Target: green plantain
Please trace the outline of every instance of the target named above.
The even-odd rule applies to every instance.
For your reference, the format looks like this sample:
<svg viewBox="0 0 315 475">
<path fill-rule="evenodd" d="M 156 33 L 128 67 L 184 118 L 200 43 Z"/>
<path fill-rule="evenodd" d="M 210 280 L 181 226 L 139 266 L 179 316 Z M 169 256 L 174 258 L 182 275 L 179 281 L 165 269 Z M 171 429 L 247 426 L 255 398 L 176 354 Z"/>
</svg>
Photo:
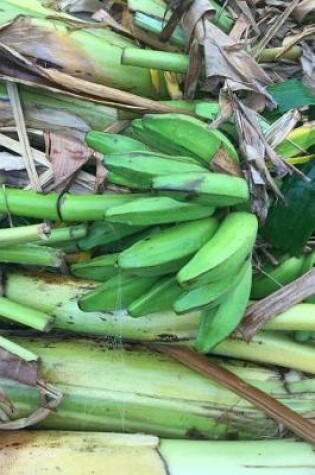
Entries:
<svg viewBox="0 0 315 475">
<path fill-rule="evenodd" d="M 216 173 L 203 172 L 201 173 L 182 173 L 159 176 L 154 178 L 152 184 L 152 188 L 160 194 L 170 196 L 176 199 L 182 199 L 189 201 L 207 204 L 211 206 L 231 206 L 249 201 L 249 192 L 247 182 L 242 178 Z"/>
<path fill-rule="evenodd" d="M 171 173 L 200 172 L 205 171 L 201 166 L 184 157 L 179 157 L 175 158 L 171 156 L 153 152 L 126 152 L 106 155 L 103 159 L 104 164 L 109 171 L 122 178 L 132 183 L 140 189 L 150 189 L 152 184 L 153 177 Z"/>
<path fill-rule="evenodd" d="M 170 142 L 173 145 L 178 146 L 185 150 L 185 154 L 192 155 L 207 164 L 215 155 L 221 146 L 233 160 L 238 161 L 238 155 L 233 145 L 227 137 L 219 130 L 210 128 L 207 124 L 196 118 L 187 115 L 175 113 L 167 114 L 146 114 L 142 120 L 142 124 L 145 132 L 155 133 L 155 137 L 159 137 L 161 145 L 166 148 Z"/>
<path fill-rule="evenodd" d="M 178 284 L 174 276 L 172 275 L 161 279 L 147 292 L 141 296 L 130 305 L 129 304 L 128 311 L 132 317 L 141 317 L 156 312 L 171 310 L 174 302 L 182 292 L 182 290 Z"/>
<path fill-rule="evenodd" d="M 89 279 L 103 282 L 113 276 L 117 274 L 119 270 L 117 263 L 118 254 L 107 254 L 109 255 L 100 256 L 89 260 L 81 261 L 71 265 L 70 269 L 73 276 L 84 279 Z"/>
<path fill-rule="evenodd" d="M 193 257 L 177 274 L 177 279 L 180 285 L 185 288 L 187 287 L 191 288 L 199 286 L 222 279 L 234 273 L 240 266 L 247 256 L 251 254 L 254 244 L 257 232 L 258 226 L 257 218 L 253 214 L 244 212 L 231 212 L 223 221 L 214 235 Z"/>
<path fill-rule="evenodd" d="M 208 241 L 215 232 L 218 226 L 216 218 L 207 218 L 200 220 L 179 224 L 171 227 L 138 242 L 121 253 L 118 260 L 118 264 L 123 270 L 141 275 L 159 275 L 168 274 L 177 270 L 201 247 L 204 243 Z"/>
<path fill-rule="evenodd" d="M 112 277 L 92 291 L 89 292 L 79 299 L 79 307 L 84 311 L 105 311 L 103 312 L 116 311 L 125 309 L 136 299 L 149 289 L 156 282 L 157 278 L 147 277 L 138 277 L 120 272 L 120 273 Z"/>
<path fill-rule="evenodd" d="M 195 345 L 196 349 L 202 353 L 207 353 L 219 343 L 230 335 L 238 326 L 245 312 L 249 299 L 251 289 L 252 277 L 252 269 L 250 260 L 248 260 L 238 276 L 238 283 L 226 294 L 222 303 L 216 308 L 205 310 L 202 313 Z"/>
<path fill-rule="evenodd" d="M 94 150 L 103 154 L 116 153 L 116 152 L 141 151 L 149 151 L 148 147 L 140 141 L 118 134 L 104 132 L 92 130 L 87 132 L 85 136 L 85 141 L 88 146 Z"/>
<path fill-rule="evenodd" d="M 105 217 L 106 221 L 113 223 L 120 223 L 131 226 L 148 226 L 157 224 L 174 223 L 184 221 L 191 221 L 210 216 L 214 213 L 215 209 L 209 206 L 205 206 L 198 204 L 180 202 L 168 197 L 152 197 L 148 198 L 140 198 L 134 201 L 121 206 L 117 206 L 107 210 Z"/>
</svg>

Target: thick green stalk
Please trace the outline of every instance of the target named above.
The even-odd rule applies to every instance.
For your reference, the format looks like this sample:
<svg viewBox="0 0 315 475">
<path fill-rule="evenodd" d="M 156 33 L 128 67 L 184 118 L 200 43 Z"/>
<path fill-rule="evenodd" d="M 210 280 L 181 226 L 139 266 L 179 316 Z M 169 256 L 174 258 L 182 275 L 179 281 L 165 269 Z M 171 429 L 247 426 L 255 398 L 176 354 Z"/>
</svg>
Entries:
<svg viewBox="0 0 315 475">
<path fill-rule="evenodd" d="M 125 117 L 128 113 L 111 108 L 99 103 L 79 99 L 65 94 L 61 94 L 20 85 L 19 90 L 27 127 L 33 127 L 37 129 L 47 129 L 59 131 L 65 128 L 85 132 L 90 129 L 103 130 L 117 120 Z M 14 121 L 11 107 L 8 98 L 5 84 L 0 80 L 0 102 L 4 117 L 0 117 L 0 124 L 4 126 L 14 125 Z"/>
<path fill-rule="evenodd" d="M 225 340 L 216 346 L 211 352 L 213 354 L 242 359 L 249 361 L 259 362 L 265 364 L 279 365 L 284 367 L 310 373 L 315 375 L 315 351 L 314 346 L 307 344 L 301 344 L 282 334 L 263 331 L 258 334 L 248 343 L 240 338 L 230 338 Z"/>
<path fill-rule="evenodd" d="M 258 60 L 261 62 L 270 62 L 277 61 L 279 56 L 279 58 L 293 61 L 297 61 L 302 55 L 302 49 L 298 46 L 294 46 L 286 50 L 286 47 L 266 48 L 261 51 L 258 56 Z"/>
<path fill-rule="evenodd" d="M 0 190 L 0 212 L 7 213 L 19 216 L 59 221 L 92 221 L 104 219 L 105 211 L 109 208 L 118 204 L 123 204 L 131 199 L 131 195 L 125 194 L 81 195 L 77 195 L 65 194 L 60 197 L 56 193 L 42 194 L 31 191 L 3 187 Z"/>
<path fill-rule="evenodd" d="M 46 243 L 51 237 L 50 230 L 50 226 L 45 223 L 33 225 L 26 226 L 22 226 L 10 228 L 0 229 L 0 248 L 4 247 L 13 246 L 19 244 L 39 241 L 41 243 Z"/>
<path fill-rule="evenodd" d="M 189 66 L 189 56 L 185 54 L 161 51 L 156 51 L 141 49 L 137 49 L 131 46 L 132 47 L 127 47 L 122 51 L 121 58 L 121 64 L 142 68 L 149 68 L 166 71 L 170 71 L 184 74 L 188 72 Z M 283 48 L 264 49 L 259 55 L 258 60 L 262 62 L 270 62 L 276 60 L 276 56 L 282 52 Z M 294 47 L 283 54 L 282 58 L 286 59 L 297 60 L 301 55 L 301 51 L 299 47 Z"/>
<path fill-rule="evenodd" d="M 158 98 L 164 98 L 168 96 L 163 75 L 159 74 L 159 90 L 157 91 L 152 83 L 150 70 L 120 65 L 120 57 L 123 48 L 127 46 L 136 48 L 136 44 L 128 38 L 119 35 L 106 28 L 80 28 L 80 23 L 78 19 L 78 28 L 68 28 L 73 22 L 73 17 L 65 14 L 61 14 L 52 9 L 44 8 L 41 2 L 32 0 L 24 6 L 19 0 L 1 0 L 0 23 L 4 24 L 23 14 L 27 16 L 29 31 L 33 31 L 31 36 L 26 30 L 27 49 L 25 48 L 22 35 L 13 43 L 16 50 L 29 56 L 37 57 L 40 61 L 54 64 L 65 73 L 84 79 L 147 97 Z M 3 42 L 7 43 L 5 35 Z"/>
<path fill-rule="evenodd" d="M 63 253 L 58 249 L 53 248 L 44 246 L 39 246 L 35 244 L 26 244 L 24 245 L 18 245 L 4 248 L 0 248 L 0 263 L 18 264 L 25 265 L 47 266 L 48 267 L 60 268 L 63 263 Z"/>
<path fill-rule="evenodd" d="M 60 268 L 63 263 L 63 257 L 62 253 L 57 249 L 42 246 L 38 246 L 34 244 L 26 244 L 24 245 L 20 245 L 9 247 L 4 248 L 0 248 L 0 263 L 14 263 L 18 264 L 43 266 Z"/>
<path fill-rule="evenodd" d="M 268 321 L 264 327 L 264 329 L 269 330 L 292 331 L 315 331 L 315 304 L 307 303 L 303 303 L 294 306 L 284 312 L 276 317 Z"/>
<path fill-rule="evenodd" d="M 35 274 L 10 272 L 6 277 L 4 295 L 16 302 L 27 305 L 50 314 L 56 317 L 54 328 L 79 333 L 118 337 L 128 340 L 143 341 L 185 341 L 195 337 L 200 313 L 190 313 L 179 317 L 172 312 L 164 312 L 152 314 L 144 318 L 136 319 L 129 316 L 125 311 L 105 313 L 101 312 L 83 312 L 78 306 L 77 301 L 82 295 L 95 288 L 99 284 L 94 282 L 74 279 L 67 276 L 57 276 L 49 274 L 40 277 Z"/>
<path fill-rule="evenodd" d="M 87 225 L 81 225 L 66 227 L 55 228 L 51 230 L 50 236 L 46 242 L 38 242 L 37 244 L 55 245 L 60 243 L 64 244 L 69 241 L 74 241 L 86 237 L 88 233 Z"/>
<path fill-rule="evenodd" d="M 273 474 L 282 475 L 306 475 L 314 469 L 314 458 L 312 445 L 286 439 L 288 440 L 267 440 L 262 443 L 257 441 L 237 442 L 225 442 L 217 441 L 211 445 L 207 442 L 192 441 L 186 442 L 175 440 L 161 440 L 159 451 L 165 461 L 169 475 L 209 475 L 209 467 L 213 467 L 215 475 L 269 475 Z"/>
<path fill-rule="evenodd" d="M 8 213 L 13 215 L 50 220 L 59 220 L 58 207 L 58 195 L 54 193 L 42 194 L 31 191 L 27 191 L 18 189 L 10 189 L 6 187 L 2 187 L 0 191 L 0 213 Z"/>
<path fill-rule="evenodd" d="M 2 432 L 0 443 L 1 456 L 0 463 L 0 472 L 9 475 L 38 475 L 42 473 L 53 474 L 60 466 L 60 475 L 99 475 L 103 473 L 118 475 L 134 474 L 139 475 L 209 475 L 209 467 L 215 467 L 215 475 L 269 475 L 273 470 L 278 475 L 311 475 L 314 467 L 314 453 L 311 445 L 290 439 L 284 440 L 250 441 L 205 441 L 166 439 L 160 439 L 152 435 L 134 434 L 54 431 L 15 431 L 13 432 Z"/>
<path fill-rule="evenodd" d="M 35 361 L 39 360 L 37 355 L 36 355 L 32 352 L 28 350 L 6 338 L 2 336 L 0 336 L 0 348 L 1 348 L 28 362 Z"/>
<path fill-rule="evenodd" d="M 110 347 L 101 339 L 58 339 L 49 335 L 44 338 L 11 337 L 13 341 L 40 356 L 42 362 L 41 375 L 49 383 L 61 390 L 64 396 L 57 410 L 37 426 L 50 429 L 143 432 L 170 437 L 190 437 L 222 439 L 229 438 L 260 438 L 281 435 L 282 429 L 266 415 L 238 396 L 189 369 L 167 356 L 139 347 L 122 347 L 119 337 Z M 246 381 L 281 399 L 283 403 L 305 416 L 310 415 L 314 407 L 314 379 L 302 377 L 284 381 L 280 372 L 264 368 L 248 367 L 241 363 L 227 366 Z M 16 408 L 14 418 L 26 416 L 38 406 L 39 395 L 35 389 L 7 380 L 1 380 L 0 386 Z"/>
<path fill-rule="evenodd" d="M 4 317 L 12 322 L 16 322 L 37 330 L 45 332 L 50 330 L 54 322 L 54 317 L 38 310 L 20 304 L 12 301 L 4 297 L 0 297 L 0 316 Z"/>
<path fill-rule="evenodd" d="M 124 65 L 131 65 L 143 68 L 151 68 L 159 70 L 170 71 L 178 73 L 187 73 L 189 66 L 189 56 L 184 54 L 159 51 L 155 51 L 142 49 L 138 49 L 131 47 L 126 47 L 123 51 L 121 57 L 121 63 Z"/>
<path fill-rule="evenodd" d="M 54 328 L 73 332 L 117 337 L 118 334 L 122 339 L 136 341 L 183 341 L 195 339 L 200 318 L 200 312 L 193 312 L 179 316 L 170 311 L 151 314 L 138 319 L 131 318 L 125 311 L 111 313 L 95 312 L 86 313 L 79 309 L 77 302 L 80 297 L 96 287 L 98 283 L 71 278 L 67 276 L 38 275 L 29 273 L 8 272 L 5 281 L 4 294 L 12 300 L 48 313 L 56 317 Z M 315 304 L 299 304 L 288 311 L 276 317 L 268 323 L 270 329 L 291 331 L 303 329 L 314 330 L 314 320 Z"/>
</svg>

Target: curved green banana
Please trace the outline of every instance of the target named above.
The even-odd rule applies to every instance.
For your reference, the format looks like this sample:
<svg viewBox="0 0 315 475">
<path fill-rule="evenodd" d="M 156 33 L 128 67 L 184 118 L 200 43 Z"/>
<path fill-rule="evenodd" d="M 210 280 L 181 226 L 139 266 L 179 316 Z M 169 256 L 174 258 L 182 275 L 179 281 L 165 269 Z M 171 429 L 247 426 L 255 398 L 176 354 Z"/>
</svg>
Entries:
<svg viewBox="0 0 315 475">
<path fill-rule="evenodd" d="M 216 308 L 202 312 L 201 319 L 195 344 L 195 348 L 202 353 L 207 353 L 219 343 L 230 335 L 238 326 L 243 316 L 249 300 L 252 280 L 252 269 L 250 260 L 249 259 L 243 268 L 236 284 L 225 297 L 224 301 Z"/>
<path fill-rule="evenodd" d="M 87 132 L 85 136 L 85 141 L 88 146 L 94 150 L 103 154 L 116 153 L 116 152 L 141 151 L 149 151 L 150 149 L 144 144 L 140 141 L 134 139 L 123 135 L 110 133 L 92 130 Z"/>
<path fill-rule="evenodd" d="M 126 224 L 115 223 L 109 223 L 105 221 L 95 221 L 89 228 L 88 235 L 78 241 L 78 245 L 81 250 L 90 250 L 98 246 L 103 246 L 117 241 L 124 237 L 135 234 L 144 229 L 142 226 L 130 226 Z"/>
<path fill-rule="evenodd" d="M 242 212 L 231 212 L 224 220 L 219 227 L 218 231 L 214 235 L 177 274 L 177 280 L 182 287 L 188 287 L 192 288 L 222 279 L 232 274 L 238 269 L 241 264 L 252 251 L 257 234 L 258 224 L 256 216 L 250 213 Z"/>
<path fill-rule="evenodd" d="M 182 290 L 178 284 L 174 276 L 173 275 L 161 279 L 146 293 L 141 296 L 130 305 L 129 304 L 128 311 L 132 317 L 139 317 L 158 312 L 171 310 L 174 302 L 182 292 Z"/>
<path fill-rule="evenodd" d="M 103 312 L 116 311 L 126 309 L 131 303 L 145 292 L 156 282 L 157 278 L 149 277 L 136 277 L 129 274 L 120 273 L 112 277 L 92 291 L 89 292 L 79 299 L 78 304 L 81 310 L 88 312 L 91 311 L 105 311 Z"/>
<path fill-rule="evenodd" d="M 169 228 L 138 242 L 121 253 L 118 260 L 119 266 L 126 271 L 134 273 L 138 275 L 159 275 L 168 274 L 177 270 L 206 242 L 208 241 L 215 232 L 218 226 L 216 218 L 206 218 L 208 219 L 197 220 L 193 222 L 183 223 Z"/>
<path fill-rule="evenodd" d="M 117 265 L 117 260 L 119 253 L 115 254 L 112 254 L 101 256 L 83 261 L 78 262 L 71 265 L 70 269 L 73 276 L 84 279 L 89 279 L 103 282 L 108 279 L 117 274 L 119 269 Z"/>
<path fill-rule="evenodd" d="M 159 193 L 173 197 L 176 199 L 183 199 L 192 202 L 196 202 L 206 204 L 210 206 L 231 206 L 249 201 L 249 192 L 247 182 L 242 178 L 216 173 L 205 172 L 199 173 L 178 173 L 159 176 L 154 178 L 152 182 L 152 188 Z"/>
<path fill-rule="evenodd" d="M 122 223 L 131 226 L 146 226 L 158 224 L 173 223 L 184 221 L 191 221 L 210 216 L 214 213 L 215 209 L 213 208 L 197 204 L 180 202 L 168 197 L 153 197 L 149 198 L 140 198 L 134 201 L 121 206 L 116 206 L 108 210 L 105 214 L 105 218 L 108 222 L 117 223 Z"/>
<path fill-rule="evenodd" d="M 234 274 L 223 279 L 201 286 L 196 287 L 183 293 L 174 303 L 173 308 L 176 313 L 180 314 L 195 310 L 212 308 L 222 302 L 226 295 L 236 283 L 238 279 L 237 275 Z"/>
<path fill-rule="evenodd" d="M 131 182 L 140 189 L 151 189 L 152 180 L 155 176 L 172 173 L 199 172 L 204 170 L 200 165 L 193 162 L 188 158 L 188 160 L 183 157 L 179 157 L 175 158 L 171 156 L 152 152 L 127 152 L 105 155 L 103 159 L 105 166 L 116 175 Z"/>
<path fill-rule="evenodd" d="M 161 135 L 153 130 L 145 129 L 143 123 L 142 119 L 134 119 L 131 126 L 126 132 L 129 136 L 135 139 L 140 140 L 152 149 L 173 156 L 189 156 L 201 165 L 206 166 L 205 162 L 198 157 L 198 156 L 177 144 L 160 136 Z"/>
<path fill-rule="evenodd" d="M 143 117 L 143 126 L 145 131 L 153 132 L 155 135 L 160 137 L 160 142 L 164 141 L 164 148 L 169 143 L 175 144 L 185 150 L 188 155 L 191 153 L 207 164 L 213 158 L 221 146 L 233 160 L 238 161 L 238 154 L 230 140 L 219 130 L 210 128 L 207 124 L 196 118 L 187 115 L 176 113 L 170 113 L 168 114 L 148 114 Z"/>
</svg>

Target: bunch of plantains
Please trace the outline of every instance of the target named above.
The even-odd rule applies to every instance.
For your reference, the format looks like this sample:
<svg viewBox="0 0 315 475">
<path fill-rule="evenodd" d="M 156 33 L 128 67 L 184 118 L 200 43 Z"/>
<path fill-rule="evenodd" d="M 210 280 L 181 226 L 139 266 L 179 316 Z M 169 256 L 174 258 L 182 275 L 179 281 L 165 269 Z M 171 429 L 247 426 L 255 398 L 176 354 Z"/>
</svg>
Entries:
<svg viewBox="0 0 315 475">
<path fill-rule="evenodd" d="M 242 178 L 210 172 L 211 161 L 219 149 L 224 150 L 232 161 L 237 161 L 237 154 L 231 142 L 219 131 L 210 129 L 202 122 L 197 119 L 179 114 L 160 115 L 148 115 L 141 119 L 134 120 L 127 136 L 116 137 L 98 132 L 88 132 L 86 139 L 88 145 L 104 155 L 104 164 L 109 171 L 108 180 L 115 184 L 124 185 L 138 194 L 127 197 L 124 203 L 106 209 L 104 222 L 92 225 L 89 235 L 78 244 L 85 250 L 97 245 L 106 246 L 104 250 L 108 252 L 116 236 L 129 238 L 120 241 L 119 253 L 103 254 L 93 259 L 74 264 L 71 269 L 74 276 L 107 281 L 95 290 L 83 296 L 78 303 L 83 311 L 108 311 L 126 307 L 131 317 L 140 317 L 151 313 L 172 310 L 179 314 L 195 310 L 202 310 L 202 318 L 196 343 L 197 349 L 206 352 L 231 333 L 239 323 L 249 298 L 251 283 L 251 268 L 250 259 L 257 232 L 257 220 L 253 214 L 230 207 L 248 203 L 249 194 L 246 182 Z"/>
<path fill-rule="evenodd" d="M 214 471 L 217 475 L 299 475 L 314 474 L 315 412 L 315 102 L 311 74 L 313 13 L 309 1 L 277 2 L 230 2 L 222 0 L 27 0 L 1 0 L 0 9 L 0 473 L 6 475 L 208 475 Z"/>
<path fill-rule="evenodd" d="M 207 352 L 232 332 L 240 322 L 249 299 L 252 279 L 251 256 L 256 237 L 258 225 L 256 217 L 250 212 L 238 209 L 236 205 L 248 206 L 249 194 L 247 183 L 243 178 L 211 172 L 211 161 L 219 150 L 223 150 L 227 158 L 237 163 L 237 153 L 229 139 L 219 131 L 210 129 L 201 120 L 178 114 L 150 115 L 134 120 L 128 134 L 146 138 L 144 142 L 128 136 L 91 131 L 86 134 L 86 144 L 103 155 L 103 162 L 108 171 L 108 183 L 124 186 L 124 192 L 99 195 L 41 195 L 30 192 L 4 188 L 1 193 L 0 210 L 18 216 L 67 222 L 74 221 L 92 221 L 87 229 L 82 223 L 70 232 L 71 244 L 79 251 L 89 251 L 92 258 L 78 261 L 71 265 L 71 273 L 77 277 L 101 282 L 96 288 L 82 296 L 78 303 L 81 310 L 88 312 L 97 311 L 108 312 L 126 309 L 132 317 L 140 317 L 151 313 L 172 310 L 179 314 L 197 310 L 203 311 L 195 345 L 200 352 Z M 44 263 L 48 266 L 60 266 L 60 249 L 67 252 L 69 244 L 62 242 L 66 228 L 54 229 L 43 246 L 24 244 L 0 250 L 0 259 L 6 262 L 30 263 L 28 256 L 34 254 L 34 264 Z"/>
</svg>

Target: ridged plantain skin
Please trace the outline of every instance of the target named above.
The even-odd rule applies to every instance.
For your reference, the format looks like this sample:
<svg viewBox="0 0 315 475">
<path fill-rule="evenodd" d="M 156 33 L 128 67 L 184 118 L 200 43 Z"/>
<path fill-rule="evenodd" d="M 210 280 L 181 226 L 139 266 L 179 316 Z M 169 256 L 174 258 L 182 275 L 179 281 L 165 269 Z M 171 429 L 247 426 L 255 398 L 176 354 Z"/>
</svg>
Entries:
<svg viewBox="0 0 315 475">
<path fill-rule="evenodd" d="M 234 273 L 251 252 L 255 242 L 258 226 L 257 218 L 253 214 L 244 212 L 231 212 L 223 221 L 214 235 L 193 257 L 177 274 L 177 279 L 180 285 L 184 288 L 191 288 L 199 286 L 222 279 Z"/>
<path fill-rule="evenodd" d="M 132 183 L 140 189 L 150 189 L 152 184 L 153 177 L 170 173 L 201 172 L 205 170 L 199 165 L 183 158 L 179 157 L 175 159 L 171 156 L 152 152 L 125 152 L 120 153 L 105 155 L 103 161 L 108 170 L 118 176 Z"/>
<path fill-rule="evenodd" d="M 204 161 L 202 160 L 196 155 L 184 148 L 179 145 L 171 142 L 172 141 L 161 138 L 160 134 L 152 130 L 145 129 L 143 123 L 143 119 L 136 119 L 132 121 L 131 127 L 127 133 L 133 138 L 140 140 L 148 146 L 154 150 L 174 156 L 178 155 L 181 156 L 188 156 L 203 165 L 205 165 Z"/>
<path fill-rule="evenodd" d="M 239 275 L 237 284 L 226 294 L 224 299 L 218 307 L 202 312 L 201 319 L 195 344 L 195 348 L 202 353 L 207 353 L 219 343 L 230 335 L 238 326 L 245 312 L 246 307 L 248 303 L 251 289 L 252 277 L 252 268 L 250 260 L 248 260 Z"/>
<path fill-rule="evenodd" d="M 176 113 L 158 114 L 154 115 L 149 114 L 144 116 L 142 124 L 145 132 L 153 133 L 161 138 L 159 140 L 166 142 L 164 146 L 167 146 L 167 143 L 171 143 L 184 149 L 188 155 L 191 153 L 207 164 L 213 158 L 221 146 L 233 160 L 238 161 L 238 155 L 232 143 L 219 130 L 209 128 L 208 125 L 200 120 L 190 116 Z"/>
<path fill-rule="evenodd" d="M 89 260 L 81 261 L 71 265 L 70 269 L 73 276 L 84 279 L 89 279 L 103 282 L 117 274 L 119 270 L 117 263 L 118 253 L 116 254 L 111 254 L 94 258 Z"/>
<path fill-rule="evenodd" d="M 157 278 L 149 277 L 138 277 L 120 272 L 119 274 L 112 277 L 92 291 L 80 298 L 78 303 L 81 310 L 88 312 L 91 311 L 105 311 L 103 312 L 116 311 L 125 309 L 135 300 L 152 287 L 152 285 L 156 282 Z"/>
<path fill-rule="evenodd" d="M 158 312 L 171 310 L 176 299 L 182 292 L 182 290 L 178 284 L 174 276 L 168 276 L 161 279 L 146 293 L 141 296 L 130 305 L 129 304 L 128 311 L 132 317 L 139 317 Z"/>
<path fill-rule="evenodd" d="M 136 233 L 123 237 L 116 241 L 105 245 L 98 248 L 99 253 L 104 254 L 115 253 L 119 253 L 128 248 L 140 240 L 144 239 L 154 234 L 161 232 L 166 226 L 153 226 L 151 227 L 146 227 Z"/>
<path fill-rule="evenodd" d="M 103 246 L 117 241 L 124 237 L 135 234 L 144 229 L 142 226 L 131 226 L 124 224 L 115 224 L 103 221 L 94 222 L 90 227 L 86 237 L 82 238 L 78 241 L 78 245 L 81 250 L 90 250 L 98 246 Z"/>
<path fill-rule="evenodd" d="M 177 270 L 206 242 L 208 241 L 215 232 L 218 226 L 218 221 L 214 218 L 206 218 L 208 219 L 197 220 L 193 222 L 184 223 L 173 226 L 165 230 L 158 234 L 150 236 L 148 238 L 138 242 L 121 253 L 118 260 L 118 264 L 123 270 L 141 275 L 159 275 L 168 274 Z"/>
<path fill-rule="evenodd" d="M 132 181 L 132 180 L 112 172 L 108 172 L 106 176 L 106 182 L 123 187 L 124 187 L 128 188 L 132 190 L 136 190 L 140 187 L 137 181 Z"/>
<path fill-rule="evenodd" d="M 153 197 L 149 198 L 141 198 L 125 205 L 114 207 L 106 212 L 105 218 L 108 222 L 125 224 L 131 226 L 147 226 L 159 224 L 173 223 L 185 221 L 191 221 L 210 216 L 214 213 L 215 209 L 209 206 L 205 206 L 197 204 L 180 202 L 168 197 Z"/>
<path fill-rule="evenodd" d="M 145 144 L 140 141 L 134 139 L 123 135 L 92 130 L 87 132 L 85 136 L 85 141 L 88 146 L 94 150 L 103 154 L 127 152 L 132 151 L 148 151 L 150 150 Z"/>
<path fill-rule="evenodd" d="M 233 274 L 233 275 L 227 277 L 205 285 L 196 287 L 183 293 L 174 303 L 173 308 L 176 313 L 180 314 L 195 310 L 201 310 L 213 308 L 222 302 L 228 292 L 231 290 L 238 280 L 238 275 Z"/>
<path fill-rule="evenodd" d="M 165 175 L 154 178 L 152 184 L 153 190 L 164 195 L 170 196 L 176 199 L 183 199 L 187 201 L 191 201 L 218 207 L 230 206 L 242 203 L 246 203 L 249 199 L 249 192 L 247 183 L 243 178 L 235 177 L 227 175 L 215 173 L 204 172 L 202 173 L 182 173 Z"/>
</svg>

